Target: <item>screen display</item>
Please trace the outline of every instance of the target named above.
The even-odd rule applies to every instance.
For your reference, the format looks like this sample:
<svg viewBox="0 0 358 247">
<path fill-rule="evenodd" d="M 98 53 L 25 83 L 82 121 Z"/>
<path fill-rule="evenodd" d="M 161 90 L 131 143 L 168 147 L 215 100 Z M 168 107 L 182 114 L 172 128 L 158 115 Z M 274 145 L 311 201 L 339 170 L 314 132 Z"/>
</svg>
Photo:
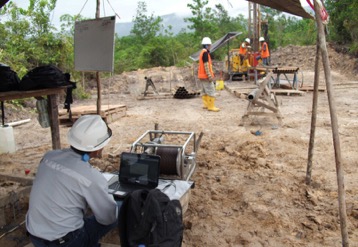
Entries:
<svg viewBox="0 0 358 247">
<path fill-rule="evenodd" d="M 138 184 L 146 185 L 151 184 L 157 184 L 159 176 L 160 156 L 154 155 L 143 154 L 133 153 L 122 153 L 121 155 L 120 172 L 119 176 L 120 182 Z"/>
</svg>

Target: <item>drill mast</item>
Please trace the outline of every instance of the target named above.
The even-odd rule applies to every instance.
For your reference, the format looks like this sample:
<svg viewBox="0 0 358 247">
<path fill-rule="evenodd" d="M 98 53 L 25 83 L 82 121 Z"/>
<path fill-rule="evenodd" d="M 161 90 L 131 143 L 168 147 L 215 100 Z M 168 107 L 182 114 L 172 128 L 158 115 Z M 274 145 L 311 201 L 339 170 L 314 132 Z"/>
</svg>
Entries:
<svg viewBox="0 0 358 247">
<path fill-rule="evenodd" d="M 256 51 L 259 49 L 259 38 L 261 35 L 261 20 L 260 5 L 249 1 L 248 2 L 249 17 L 248 20 L 248 36 L 251 40 L 251 45 L 253 50 Z"/>
</svg>

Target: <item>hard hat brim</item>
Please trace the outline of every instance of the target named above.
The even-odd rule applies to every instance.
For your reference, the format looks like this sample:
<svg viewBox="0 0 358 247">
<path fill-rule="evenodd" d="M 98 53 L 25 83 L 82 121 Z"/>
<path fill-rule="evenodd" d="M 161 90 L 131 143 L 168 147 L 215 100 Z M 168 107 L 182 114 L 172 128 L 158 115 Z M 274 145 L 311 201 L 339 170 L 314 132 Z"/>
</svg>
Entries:
<svg viewBox="0 0 358 247">
<path fill-rule="evenodd" d="M 98 122 L 99 118 L 92 120 L 94 116 L 88 117 L 90 116 L 83 116 L 80 118 L 84 121 L 80 122 L 76 121 L 72 128 L 71 128 L 67 134 L 67 139 L 69 144 L 76 149 L 85 152 L 91 152 L 99 150 L 105 147 L 109 142 L 112 136 L 112 130 L 108 126 L 102 119 Z M 90 121 L 98 121 L 94 123 L 99 123 L 100 130 L 92 129 L 88 134 L 84 134 L 82 130 L 78 135 L 78 129 L 88 130 L 88 123 L 84 122 L 89 119 L 91 117 Z M 94 133 L 98 134 L 100 135 L 91 140 Z M 88 137 L 91 141 L 86 140 Z M 84 127 L 82 124 L 84 123 Z"/>
</svg>

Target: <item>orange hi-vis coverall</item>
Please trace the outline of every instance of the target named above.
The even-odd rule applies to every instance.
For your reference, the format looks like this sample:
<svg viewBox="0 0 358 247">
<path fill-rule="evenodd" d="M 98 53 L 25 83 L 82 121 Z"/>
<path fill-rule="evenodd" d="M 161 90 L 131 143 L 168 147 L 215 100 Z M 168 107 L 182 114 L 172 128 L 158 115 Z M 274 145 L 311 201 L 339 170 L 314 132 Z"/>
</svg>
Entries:
<svg viewBox="0 0 358 247">
<path fill-rule="evenodd" d="M 244 55 L 244 57 L 247 53 L 247 49 L 245 43 L 242 43 L 239 49 L 239 53 L 240 55 Z"/>
<path fill-rule="evenodd" d="M 269 49 L 267 43 L 265 42 L 264 41 L 261 47 L 261 57 L 262 59 L 265 58 L 269 57 L 270 55 Z"/>
<path fill-rule="evenodd" d="M 214 73 L 213 73 L 211 57 L 209 52 L 205 49 L 203 49 L 200 54 L 199 56 L 199 60 L 198 77 L 200 79 L 208 79 L 212 80 L 214 77 Z M 204 53 L 207 53 L 209 71 L 210 75 L 209 75 L 206 73 L 205 64 L 206 61 L 203 60 L 203 57 Z"/>
</svg>

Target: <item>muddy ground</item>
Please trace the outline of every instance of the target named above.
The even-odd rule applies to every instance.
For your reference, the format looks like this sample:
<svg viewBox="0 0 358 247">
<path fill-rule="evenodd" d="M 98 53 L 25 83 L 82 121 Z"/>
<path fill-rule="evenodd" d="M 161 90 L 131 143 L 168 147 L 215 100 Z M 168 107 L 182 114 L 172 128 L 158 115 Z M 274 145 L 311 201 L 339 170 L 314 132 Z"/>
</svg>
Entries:
<svg viewBox="0 0 358 247">
<path fill-rule="evenodd" d="M 202 109 L 201 98 L 179 99 L 174 98 L 138 100 L 145 87 L 144 76 L 151 76 L 158 90 L 162 93 L 173 92 L 178 85 L 195 90 L 198 88 L 192 75 L 192 68 L 156 68 L 124 73 L 103 81 L 103 104 L 122 104 L 127 106 L 126 116 L 109 124 L 113 131 L 113 138 L 104 151 L 103 159 L 90 161 L 99 168 L 118 169 L 118 155 L 123 151 L 127 151 L 132 143 L 147 130 L 153 129 L 156 123 L 163 130 L 204 132 L 196 158 L 197 168 L 191 179 L 196 185 L 192 190 L 188 209 L 184 217 L 185 228 L 183 246 L 233 246 L 342 246 L 338 202 L 336 167 L 327 91 L 319 92 L 318 107 L 311 187 L 305 184 L 312 108 L 312 90 L 300 95 L 277 95 L 280 111 L 283 117 L 281 125 L 276 118 L 264 116 L 252 117 L 242 125 L 242 119 L 249 102 L 227 90 L 218 91 L 216 104 L 222 111 L 215 113 Z M 357 59 L 336 52 L 329 47 L 335 103 L 339 126 L 339 137 L 344 174 L 348 232 L 351 246 L 358 246 L 358 151 L 358 94 Z M 17 150 L 14 154 L 0 154 L 0 173 L 30 178 L 35 176 L 37 167 L 43 153 L 51 149 L 51 139 L 50 130 L 41 128 L 36 118 L 32 103 L 25 111 L 14 110 L 6 103 L 7 123 L 30 117 L 31 122 L 13 127 Z M 296 66 L 300 68 L 299 79 L 306 86 L 313 85 L 315 46 L 303 47 L 288 46 L 272 53 L 272 64 Z M 23 246 L 28 242 L 22 225 L 11 233 L 1 236 L 0 246 Z M 24 220 L 22 212 L 26 211 L 26 197 L 20 208 L 12 206 L 6 208 L 10 222 L 2 229 L 1 235 Z M 17 183 L 3 180 L 0 195 L 4 196 L 22 186 Z M 67 147 L 66 135 L 69 128 L 61 125 L 60 130 L 62 147 Z M 241 82 L 225 82 L 227 88 L 236 88 L 246 83 L 254 85 L 254 82 Z M 72 107 L 96 103 L 95 95 L 91 100 L 75 101 Z M 324 74 L 320 74 L 320 87 L 325 87 Z M 25 176 L 25 169 L 30 169 L 30 173 Z M 298 55 L 293 57 L 293 50 Z M 88 90 L 92 86 L 86 84 Z M 114 238 L 108 241 L 118 241 Z"/>
</svg>

